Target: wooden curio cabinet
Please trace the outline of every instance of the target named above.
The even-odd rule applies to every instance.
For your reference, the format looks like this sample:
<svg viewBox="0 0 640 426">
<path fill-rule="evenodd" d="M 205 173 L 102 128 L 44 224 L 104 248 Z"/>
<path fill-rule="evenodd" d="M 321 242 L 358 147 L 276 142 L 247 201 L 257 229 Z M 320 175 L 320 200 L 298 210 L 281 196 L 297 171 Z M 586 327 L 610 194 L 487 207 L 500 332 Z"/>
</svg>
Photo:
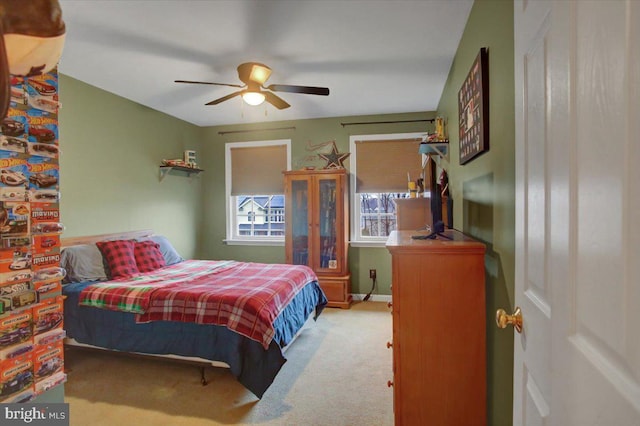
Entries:
<svg viewBox="0 0 640 426">
<path fill-rule="evenodd" d="M 328 306 L 332 307 L 349 308 L 351 302 L 350 285 L 350 275 L 348 267 L 348 235 L 349 231 L 348 186 L 348 175 L 345 169 L 330 169 L 326 170 L 304 170 L 284 172 L 285 180 L 285 213 L 286 231 L 285 238 L 286 262 L 292 264 L 300 264 L 309 266 L 316 272 L 319 282 L 329 301 Z"/>
</svg>

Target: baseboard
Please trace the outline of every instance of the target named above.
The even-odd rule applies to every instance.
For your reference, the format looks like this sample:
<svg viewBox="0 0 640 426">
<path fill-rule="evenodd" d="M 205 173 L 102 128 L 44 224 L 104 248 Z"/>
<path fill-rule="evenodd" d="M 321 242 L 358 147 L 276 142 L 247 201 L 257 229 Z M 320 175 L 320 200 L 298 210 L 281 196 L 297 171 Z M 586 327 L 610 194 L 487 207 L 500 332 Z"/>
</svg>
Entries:
<svg viewBox="0 0 640 426">
<path fill-rule="evenodd" d="M 391 299 L 391 295 L 382 295 L 372 294 L 368 300 L 368 301 L 383 302 L 391 302 L 392 298 Z M 353 301 L 363 301 L 366 295 L 367 294 L 352 294 Z"/>
</svg>

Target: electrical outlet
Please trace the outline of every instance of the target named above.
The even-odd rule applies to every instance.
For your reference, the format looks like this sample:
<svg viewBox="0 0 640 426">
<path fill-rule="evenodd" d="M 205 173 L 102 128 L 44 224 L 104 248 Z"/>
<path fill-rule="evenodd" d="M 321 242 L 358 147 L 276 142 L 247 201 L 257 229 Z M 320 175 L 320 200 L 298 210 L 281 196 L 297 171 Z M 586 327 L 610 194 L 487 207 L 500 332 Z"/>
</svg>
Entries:
<svg viewBox="0 0 640 426">
<path fill-rule="evenodd" d="M 376 279 L 376 269 L 370 269 L 369 272 L 370 279 Z"/>
</svg>

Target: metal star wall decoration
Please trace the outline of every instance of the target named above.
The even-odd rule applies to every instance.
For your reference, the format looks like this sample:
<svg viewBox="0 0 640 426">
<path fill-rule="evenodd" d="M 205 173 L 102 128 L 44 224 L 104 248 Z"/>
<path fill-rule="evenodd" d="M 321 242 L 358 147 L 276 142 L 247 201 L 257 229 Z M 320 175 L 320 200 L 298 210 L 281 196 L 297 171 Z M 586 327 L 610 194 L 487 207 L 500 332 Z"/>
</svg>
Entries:
<svg viewBox="0 0 640 426">
<path fill-rule="evenodd" d="M 332 152 L 325 154 L 321 154 L 323 153 L 318 154 L 319 157 L 325 159 L 327 163 L 324 169 L 333 169 L 333 168 L 337 169 L 344 168 L 343 161 L 349 157 L 350 153 L 339 153 L 336 145 L 335 141 L 332 141 Z"/>
</svg>

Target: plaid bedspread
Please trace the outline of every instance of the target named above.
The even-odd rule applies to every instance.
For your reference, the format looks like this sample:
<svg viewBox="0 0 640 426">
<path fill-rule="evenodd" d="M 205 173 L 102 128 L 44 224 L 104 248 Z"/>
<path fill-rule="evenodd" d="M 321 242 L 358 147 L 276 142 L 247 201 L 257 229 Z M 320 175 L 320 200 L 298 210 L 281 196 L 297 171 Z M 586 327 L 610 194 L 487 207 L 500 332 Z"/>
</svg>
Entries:
<svg viewBox="0 0 640 426">
<path fill-rule="evenodd" d="M 134 277 L 96 283 L 86 287 L 80 295 L 79 304 L 112 310 L 135 313 L 137 322 L 167 320 L 222 325 L 240 334 L 257 341 L 267 349 L 275 334 L 273 323 L 282 310 L 307 283 L 318 280 L 315 274 L 309 267 L 301 265 L 268 264 L 228 261 L 188 260 Z"/>
</svg>

